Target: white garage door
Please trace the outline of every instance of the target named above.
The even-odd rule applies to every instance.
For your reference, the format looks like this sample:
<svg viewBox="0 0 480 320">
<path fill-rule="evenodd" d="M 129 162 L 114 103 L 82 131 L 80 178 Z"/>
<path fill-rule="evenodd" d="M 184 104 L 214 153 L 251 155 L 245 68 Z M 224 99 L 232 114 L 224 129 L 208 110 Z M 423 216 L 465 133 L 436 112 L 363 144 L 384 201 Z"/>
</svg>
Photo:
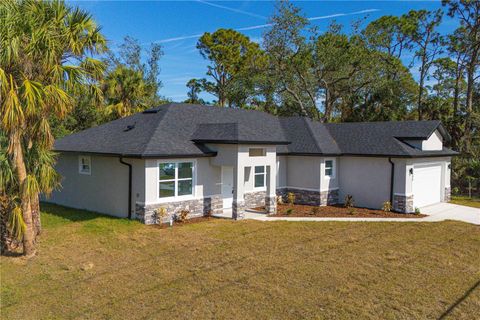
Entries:
<svg viewBox="0 0 480 320">
<path fill-rule="evenodd" d="M 441 165 L 437 164 L 438 165 L 418 166 L 414 166 L 413 187 L 413 198 L 415 207 L 421 207 L 441 202 L 441 175 L 442 171 L 441 169 Z"/>
</svg>

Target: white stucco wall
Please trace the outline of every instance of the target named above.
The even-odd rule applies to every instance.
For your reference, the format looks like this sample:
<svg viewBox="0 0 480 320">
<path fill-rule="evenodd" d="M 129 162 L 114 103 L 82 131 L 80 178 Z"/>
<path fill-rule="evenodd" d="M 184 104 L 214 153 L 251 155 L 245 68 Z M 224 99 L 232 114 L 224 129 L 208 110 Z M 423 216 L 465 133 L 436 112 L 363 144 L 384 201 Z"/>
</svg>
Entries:
<svg viewBox="0 0 480 320">
<path fill-rule="evenodd" d="M 321 191 L 326 191 L 331 190 L 338 189 L 339 185 L 338 180 L 339 182 L 339 176 L 341 172 L 338 168 L 338 158 L 334 157 L 328 157 L 324 158 L 321 158 L 320 163 L 320 187 Z M 327 160 L 332 160 L 333 162 L 333 177 L 325 176 L 325 161 Z"/>
<path fill-rule="evenodd" d="M 64 153 L 59 156 L 56 169 L 62 177 L 62 188 L 58 191 L 54 191 L 51 197 L 45 201 L 70 207 L 88 210 L 107 214 L 120 217 L 127 217 L 128 195 L 128 167 L 119 163 L 119 159 L 116 157 L 90 156 L 91 160 L 91 175 L 79 174 L 79 165 L 78 154 L 70 154 Z M 126 162 L 132 163 L 132 174 L 134 178 L 132 181 L 132 206 L 134 207 L 135 199 L 144 199 L 144 190 L 142 181 L 144 161 L 139 159 L 125 159 Z"/>
<path fill-rule="evenodd" d="M 194 176 L 194 195 L 190 199 L 198 199 L 209 196 L 221 194 L 221 168 L 222 167 L 210 164 L 213 158 L 188 158 L 184 159 L 149 159 L 145 160 L 145 189 L 146 191 L 145 204 L 150 205 L 165 202 L 171 202 L 177 199 L 160 199 L 158 191 L 159 183 L 159 162 L 162 161 L 166 162 L 173 161 L 183 161 L 187 162 L 191 161 L 195 163 Z M 178 200 L 186 200 L 185 198 Z"/>
<path fill-rule="evenodd" d="M 267 166 L 276 173 L 276 146 L 260 145 L 238 145 L 238 165 L 244 168 L 244 193 L 259 191 L 265 191 L 268 187 L 262 188 L 254 188 L 254 166 Z M 249 148 L 264 148 L 266 151 L 265 156 L 253 157 L 249 156 Z M 267 181 L 268 177 L 266 177 L 266 185 L 268 185 L 269 181 Z M 277 176 L 274 174 L 274 178 Z"/>
<path fill-rule="evenodd" d="M 425 140 L 410 140 L 408 139 L 404 141 L 418 149 L 426 151 L 429 151 L 442 150 L 443 146 L 443 138 L 438 130 L 435 130 L 429 138 Z"/>
<path fill-rule="evenodd" d="M 288 163 L 287 158 L 286 156 L 278 156 L 277 159 L 277 173 L 276 182 L 277 188 L 281 188 L 287 186 L 287 167 Z"/>
</svg>

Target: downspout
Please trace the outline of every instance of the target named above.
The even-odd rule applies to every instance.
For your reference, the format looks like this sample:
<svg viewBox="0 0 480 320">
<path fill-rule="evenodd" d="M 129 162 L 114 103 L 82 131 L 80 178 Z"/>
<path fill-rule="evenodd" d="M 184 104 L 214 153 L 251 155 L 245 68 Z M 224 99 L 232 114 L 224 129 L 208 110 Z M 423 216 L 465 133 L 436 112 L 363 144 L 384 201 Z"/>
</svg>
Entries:
<svg viewBox="0 0 480 320">
<path fill-rule="evenodd" d="M 122 164 L 128 166 L 129 173 L 128 192 L 128 216 L 127 214 L 128 219 L 131 219 L 132 197 L 132 165 L 128 163 L 123 161 L 123 156 L 120 156 L 119 161 Z"/>
<path fill-rule="evenodd" d="M 391 165 L 391 169 L 390 186 L 390 202 L 393 207 L 393 199 L 394 181 L 394 171 L 395 167 L 394 162 L 393 163 L 390 156 L 388 159 L 388 160 Z"/>
</svg>

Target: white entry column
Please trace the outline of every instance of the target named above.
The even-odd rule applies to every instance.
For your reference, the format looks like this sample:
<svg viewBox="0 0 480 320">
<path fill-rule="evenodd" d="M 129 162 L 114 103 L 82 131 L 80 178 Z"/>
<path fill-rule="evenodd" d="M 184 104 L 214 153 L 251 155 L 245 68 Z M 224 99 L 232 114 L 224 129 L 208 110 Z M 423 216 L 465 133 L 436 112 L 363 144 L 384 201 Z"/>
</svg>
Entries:
<svg viewBox="0 0 480 320">
<path fill-rule="evenodd" d="M 245 169 L 237 157 L 237 161 L 234 167 L 233 178 L 233 190 L 232 213 L 232 218 L 236 220 L 244 219 L 245 212 L 244 189 L 244 173 Z"/>
<path fill-rule="evenodd" d="M 267 187 L 265 201 L 265 207 L 268 214 L 275 214 L 277 209 L 276 198 L 276 162 L 273 163 L 273 164 L 266 166 L 267 174 L 266 185 Z"/>
</svg>

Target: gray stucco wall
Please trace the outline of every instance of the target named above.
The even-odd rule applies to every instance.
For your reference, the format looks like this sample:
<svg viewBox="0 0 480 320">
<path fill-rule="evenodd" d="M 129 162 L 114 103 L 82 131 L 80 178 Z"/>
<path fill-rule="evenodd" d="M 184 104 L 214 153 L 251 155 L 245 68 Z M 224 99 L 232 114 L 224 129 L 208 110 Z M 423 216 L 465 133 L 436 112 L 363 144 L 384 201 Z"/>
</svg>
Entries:
<svg viewBox="0 0 480 320">
<path fill-rule="evenodd" d="M 305 189 L 311 189 L 320 190 L 320 175 L 321 159 L 320 157 L 298 156 L 288 156 L 286 169 L 287 185 L 279 187 L 289 187 Z"/>
<path fill-rule="evenodd" d="M 119 163 L 119 159 L 115 157 L 91 156 L 91 175 L 80 174 L 78 168 L 78 154 L 61 154 L 58 159 L 56 169 L 62 176 L 62 188 L 58 191 L 54 191 L 51 197 L 45 201 L 76 208 L 84 209 L 120 217 L 127 217 L 128 195 L 128 167 Z M 132 163 L 133 177 L 135 177 L 132 182 L 132 197 L 136 198 L 137 194 L 140 199 L 144 197 L 142 185 L 143 165 L 143 160 L 133 159 L 127 159 L 124 161 Z M 133 200 L 132 204 L 133 208 L 135 204 Z"/>
<path fill-rule="evenodd" d="M 378 208 L 382 207 L 383 202 L 390 200 L 390 182 L 391 166 L 387 158 L 361 157 L 339 157 L 339 184 L 340 188 L 339 201 L 343 203 L 345 197 L 348 193 L 353 196 L 355 202 L 355 206 L 361 207 Z"/>
</svg>

